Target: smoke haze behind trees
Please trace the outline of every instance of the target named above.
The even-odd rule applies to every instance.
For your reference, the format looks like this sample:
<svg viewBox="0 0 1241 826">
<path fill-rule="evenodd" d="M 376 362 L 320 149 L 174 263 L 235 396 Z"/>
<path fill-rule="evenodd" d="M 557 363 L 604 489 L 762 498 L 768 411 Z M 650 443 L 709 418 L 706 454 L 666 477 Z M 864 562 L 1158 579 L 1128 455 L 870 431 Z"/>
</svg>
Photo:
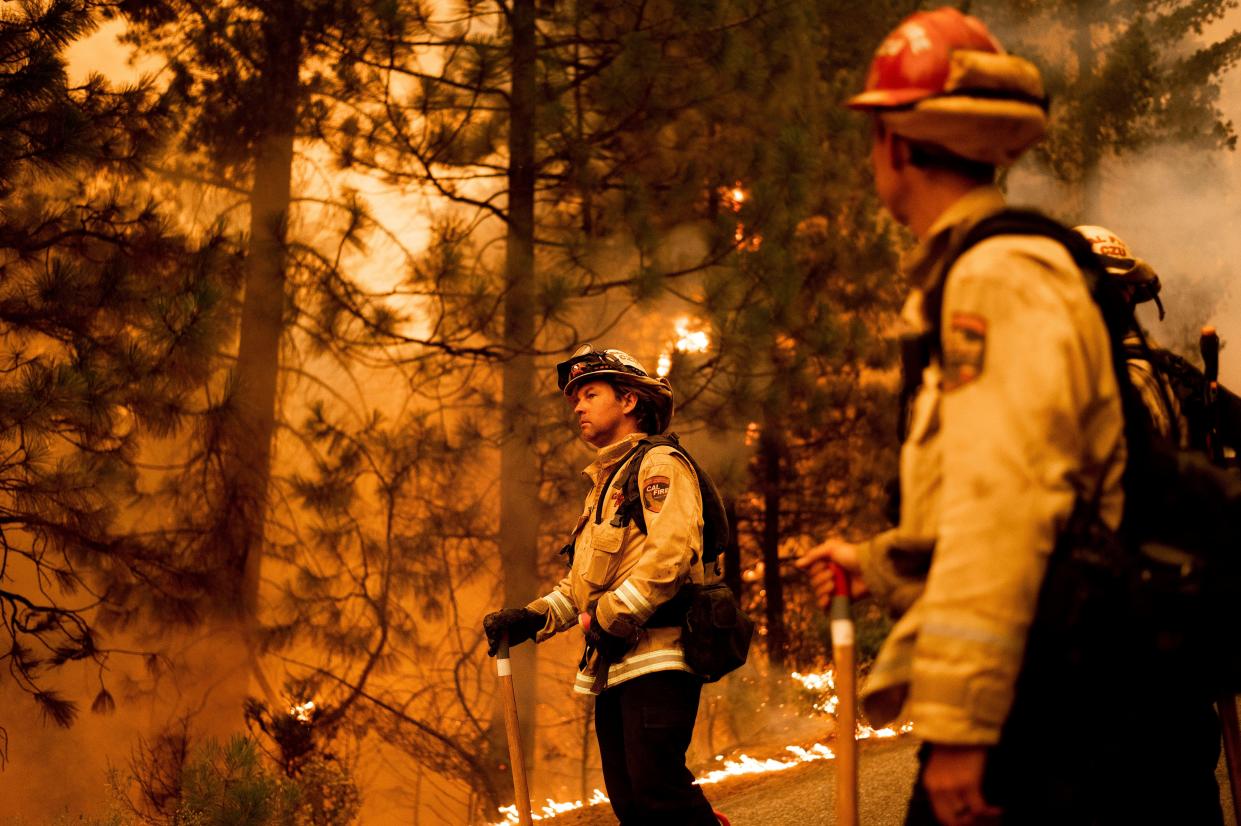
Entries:
<svg viewBox="0 0 1241 826">
<path fill-rule="evenodd" d="M 1241 157 L 1226 145 L 1241 120 L 1241 73 L 1236 71 L 1241 12 L 1232 0 L 1180 0 L 1172 4 L 1130 3 L 1107 0 L 1032 5 L 1019 0 L 982 0 L 974 4 L 975 13 L 1018 10 L 1018 20 L 1001 16 L 993 28 L 1005 45 L 1047 67 L 1053 84 L 1075 76 L 1078 61 L 1073 52 L 1083 48 L 1082 27 L 1049 30 L 1048 17 L 1019 18 L 1035 9 L 1080 7 L 1091 24 L 1095 69 L 1105 73 L 1083 102 L 1074 87 L 1052 97 L 1053 127 L 1050 146 L 1061 159 L 1061 169 L 1048 172 L 1046 151 L 1029 154 L 1008 176 L 1007 186 L 1011 201 L 1037 206 L 1068 222 L 1101 225 L 1113 230 L 1159 273 L 1167 318 L 1160 323 L 1154 304 L 1143 305 L 1138 314 L 1157 341 L 1198 363 L 1197 340 L 1200 326 L 1213 323 L 1226 345 L 1220 363 L 1221 382 L 1235 389 L 1241 385 L 1241 235 L 1236 228 L 1241 202 Z M 1141 28 L 1132 12 L 1167 13 L 1170 7 L 1200 13 L 1217 9 L 1223 14 L 1196 32 L 1189 25 L 1182 40 L 1160 40 L 1158 25 Z M 1139 57 L 1158 55 L 1163 65 L 1217 66 L 1215 79 L 1191 78 L 1193 71 L 1146 72 Z M 1089 153 L 1072 145 L 1082 137 L 1073 132 L 1078 111 L 1101 130 Z M 1097 101 L 1119 94 L 1121 115 L 1100 111 Z M 1143 104 L 1141 92 L 1161 95 L 1154 105 Z M 1124 34 L 1120 56 L 1110 54 L 1120 31 Z M 1084 154 L 1097 165 L 1088 171 L 1081 168 Z"/>
</svg>

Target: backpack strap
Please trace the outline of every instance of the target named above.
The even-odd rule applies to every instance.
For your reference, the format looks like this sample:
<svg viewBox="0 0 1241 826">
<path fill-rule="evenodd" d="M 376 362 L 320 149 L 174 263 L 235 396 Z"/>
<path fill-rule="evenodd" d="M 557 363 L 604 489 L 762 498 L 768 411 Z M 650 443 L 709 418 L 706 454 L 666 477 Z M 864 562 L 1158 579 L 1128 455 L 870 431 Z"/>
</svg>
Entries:
<svg viewBox="0 0 1241 826">
<path fill-rule="evenodd" d="M 703 538 L 702 559 L 704 566 L 718 562 L 730 537 L 730 529 L 726 510 L 721 496 L 712 479 L 680 442 L 675 433 L 648 437 L 639 443 L 643 448 L 642 453 L 629 462 L 624 473 L 614 487 L 622 491 L 623 499 L 611 523 L 618 528 L 633 522 L 643 534 L 647 533 L 647 525 L 639 485 L 641 462 L 651 447 L 670 447 L 690 464 L 698 481 L 700 496 L 703 512 Z M 596 525 L 601 519 L 601 509 L 596 519 Z"/>
<path fill-rule="evenodd" d="M 637 469 L 645 455 L 652 445 L 647 439 L 642 439 L 615 465 L 600 491 L 596 506 L 595 525 L 601 524 L 603 508 L 606 500 L 606 493 L 621 470 L 626 469 L 627 473 L 618 487 L 623 487 L 623 480 L 632 475 L 636 477 Z M 617 527 L 623 527 L 627 522 L 616 522 L 620 515 L 620 509 L 618 509 L 617 516 L 613 518 L 612 524 Z M 645 528 L 643 524 L 643 531 L 645 534 Z"/>
</svg>

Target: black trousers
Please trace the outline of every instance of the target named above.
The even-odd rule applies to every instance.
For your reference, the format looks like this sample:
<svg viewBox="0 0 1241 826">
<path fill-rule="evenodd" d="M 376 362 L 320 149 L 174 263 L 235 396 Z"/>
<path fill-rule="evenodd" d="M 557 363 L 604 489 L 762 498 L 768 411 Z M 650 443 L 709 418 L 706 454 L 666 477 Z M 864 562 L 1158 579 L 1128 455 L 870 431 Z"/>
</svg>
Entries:
<svg viewBox="0 0 1241 826">
<path fill-rule="evenodd" d="M 606 789 L 613 809 L 622 826 L 719 826 L 713 811 L 685 763 L 700 700 L 702 679 L 682 671 L 663 671 L 637 677 L 605 690 L 596 699 L 595 723 Z"/>
</svg>

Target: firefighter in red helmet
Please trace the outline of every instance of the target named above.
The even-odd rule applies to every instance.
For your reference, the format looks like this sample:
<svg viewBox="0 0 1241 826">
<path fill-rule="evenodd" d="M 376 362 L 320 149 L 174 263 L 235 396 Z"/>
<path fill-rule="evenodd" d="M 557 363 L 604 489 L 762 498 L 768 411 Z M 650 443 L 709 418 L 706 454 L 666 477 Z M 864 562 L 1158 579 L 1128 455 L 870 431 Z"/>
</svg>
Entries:
<svg viewBox="0 0 1241 826">
<path fill-rule="evenodd" d="M 1141 691 L 1110 668 L 1120 657 L 1066 665 L 1064 639 L 1048 632 L 1044 579 L 1049 562 L 1079 522 L 1115 532 L 1124 506 L 1125 440 L 1119 385 L 1113 368 L 1109 333 L 1077 262 L 1082 239 L 1049 219 L 1008 210 L 995 183 L 996 171 L 1013 163 L 1045 133 L 1048 107 L 1039 71 L 1030 62 L 1006 53 L 981 21 L 949 7 L 911 15 L 884 40 L 875 55 L 864 90 L 847 104 L 872 116 L 872 165 L 877 193 L 887 210 L 917 236 L 920 245 L 903 261 L 911 291 L 901 315 L 904 372 L 899 517 L 897 527 L 861 544 L 829 539 L 800 561 L 822 603 L 832 594 L 831 561 L 852 572 L 855 594 L 872 593 L 898 617 L 861 695 L 865 712 L 876 726 L 903 717 L 925 741 L 906 825 L 1219 823 L 1218 797 L 1211 812 L 1211 788 L 1177 774 L 1174 755 L 1147 754 L 1135 732 L 1151 733 L 1131 695 Z M 1089 747 L 1078 745 L 1082 729 L 1105 721 L 1110 724 Z"/>
</svg>

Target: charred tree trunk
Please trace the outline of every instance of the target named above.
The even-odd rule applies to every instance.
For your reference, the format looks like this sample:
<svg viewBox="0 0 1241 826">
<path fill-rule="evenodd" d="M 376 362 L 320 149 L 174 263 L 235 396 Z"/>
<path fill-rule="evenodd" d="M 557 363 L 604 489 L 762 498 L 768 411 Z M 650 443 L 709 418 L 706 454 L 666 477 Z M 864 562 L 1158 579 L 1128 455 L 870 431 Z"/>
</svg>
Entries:
<svg viewBox="0 0 1241 826">
<path fill-rule="evenodd" d="M 783 664 L 787 657 L 787 634 L 784 619 L 784 600 L 779 557 L 780 515 L 782 500 L 782 467 L 785 448 L 783 434 L 777 421 L 770 417 L 764 424 L 759 449 L 759 454 L 764 500 L 764 517 L 761 544 L 764 571 L 765 605 L 767 632 L 766 639 L 769 657 L 774 664 Z"/>
<path fill-rule="evenodd" d="M 504 346 L 510 354 L 502 369 L 502 424 L 499 547 L 503 572 L 505 605 L 521 606 L 538 596 L 537 539 L 539 505 L 535 447 L 536 431 L 535 365 L 532 353 L 535 333 L 533 314 L 535 266 L 534 256 L 536 53 L 535 0 L 514 0 L 511 13 L 512 43 L 508 186 L 508 222 L 506 246 L 504 320 Z M 535 724 L 536 658 L 534 644 L 524 644 L 512 649 L 512 668 L 527 766 L 533 766 L 533 732 Z M 504 734 L 500 725 L 498 735 L 502 742 Z"/>
</svg>

